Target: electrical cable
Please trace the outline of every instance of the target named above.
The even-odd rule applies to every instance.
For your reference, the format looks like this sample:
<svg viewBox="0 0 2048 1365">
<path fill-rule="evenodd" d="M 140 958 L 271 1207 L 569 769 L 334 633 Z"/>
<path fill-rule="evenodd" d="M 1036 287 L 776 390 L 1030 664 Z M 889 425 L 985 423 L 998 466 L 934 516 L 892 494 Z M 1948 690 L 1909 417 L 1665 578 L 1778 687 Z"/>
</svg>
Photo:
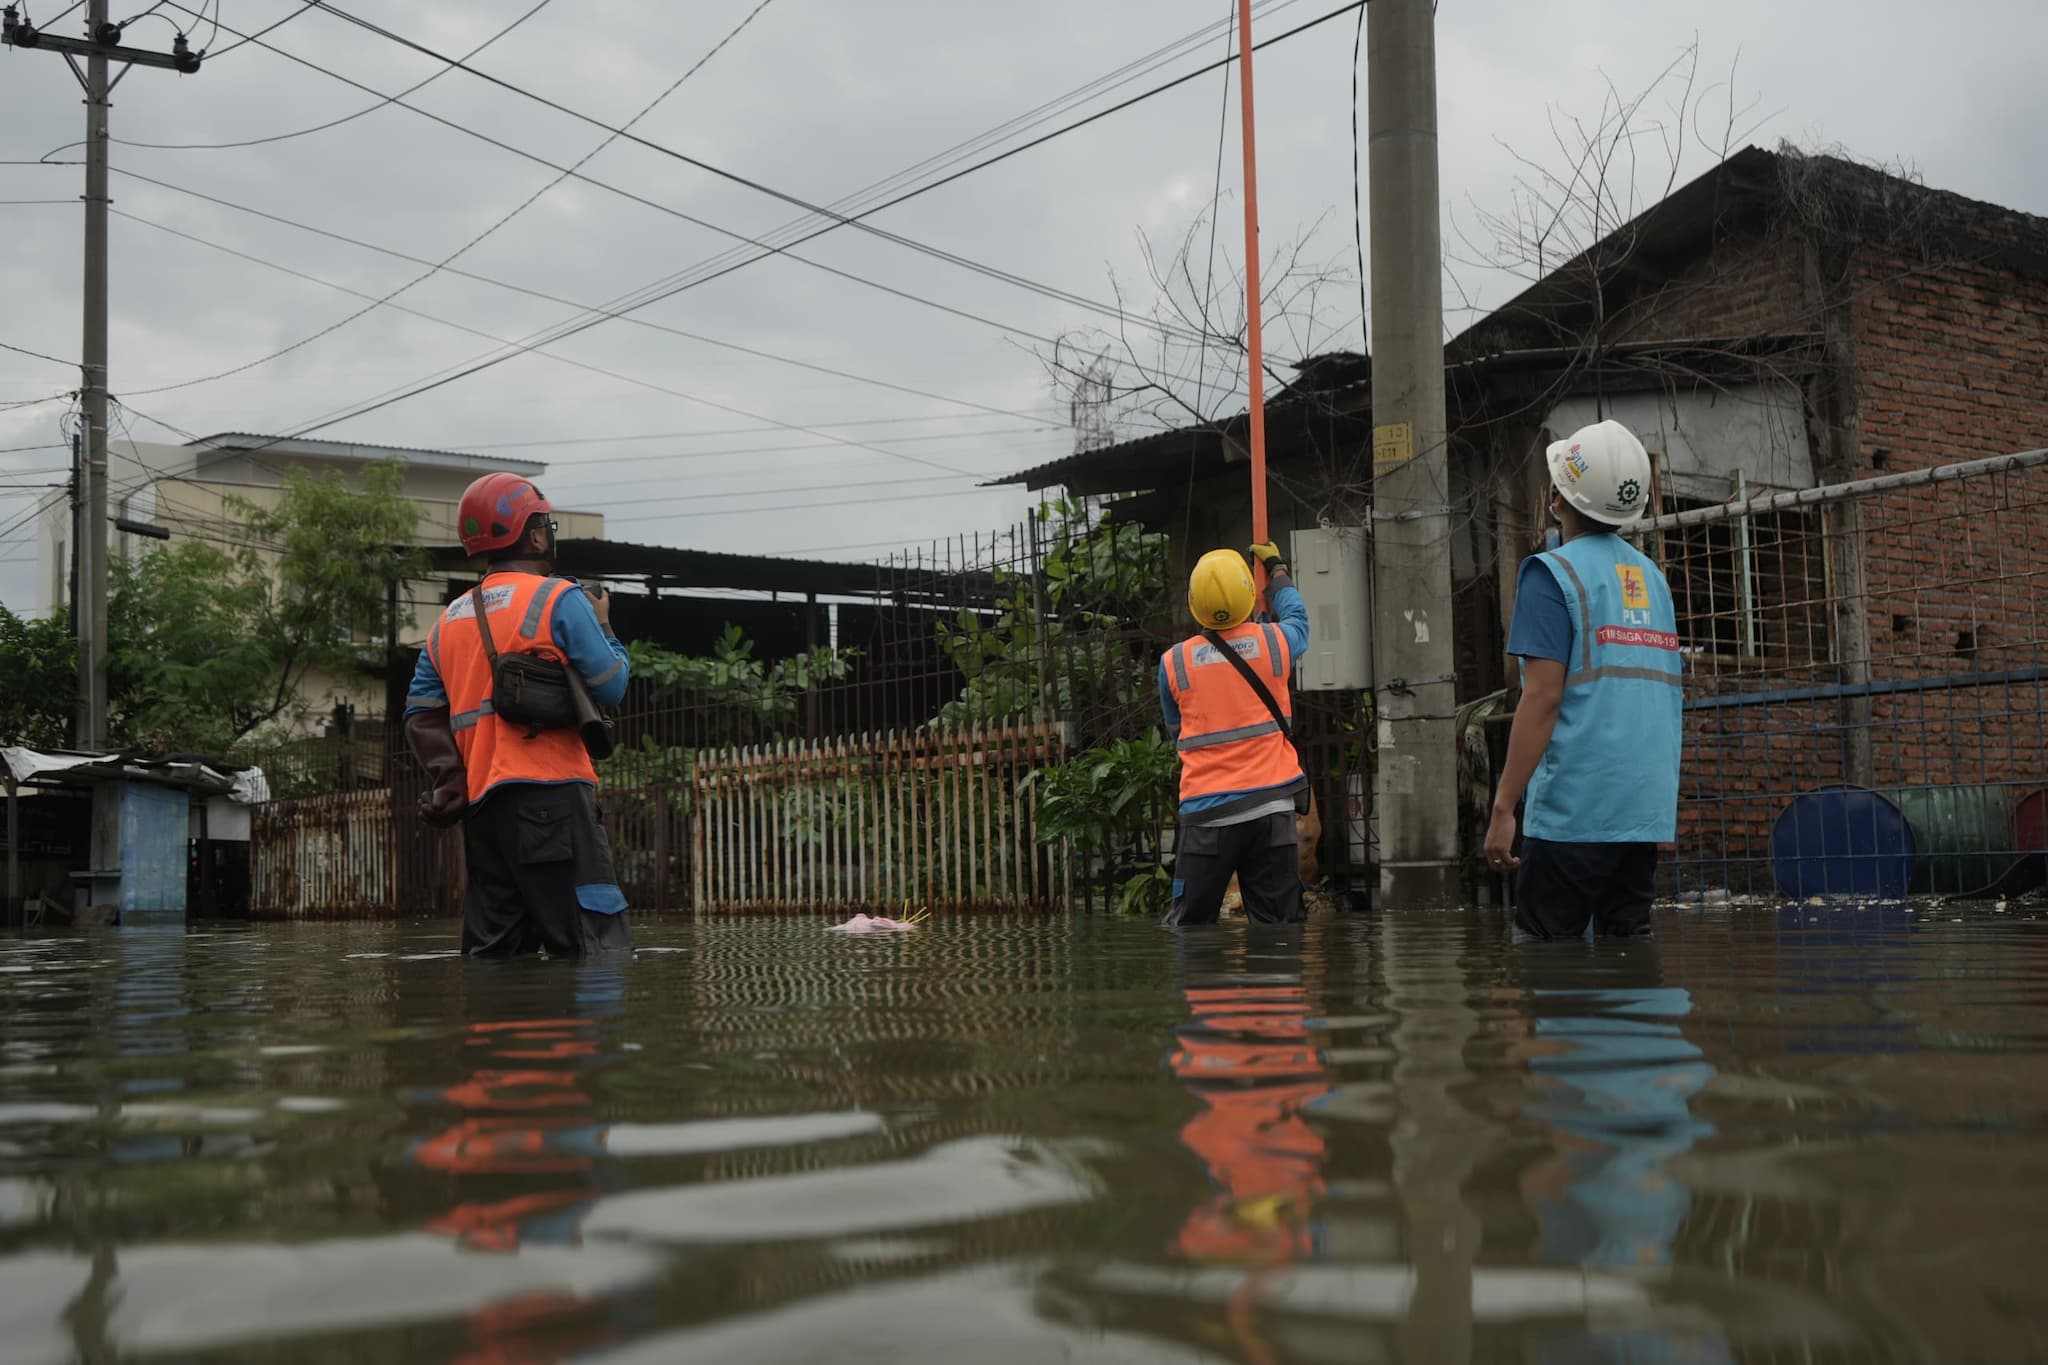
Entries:
<svg viewBox="0 0 2048 1365">
<path fill-rule="evenodd" d="M 202 51 L 201 55 L 208 61 L 216 62 L 247 43 L 258 40 L 309 12 L 314 6 L 311 0 L 306 0 L 299 9 L 283 17 L 248 37 L 243 37 L 218 52 Z M 212 37 L 217 38 L 219 26 L 216 22 L 215 31 Z M 110 140 L 120 142 L 119 138 Z M 144 144 L 125 144 L 130 145 L 148 145 Z"/>
<path fill-rule="evenodd" d="M 382 109 L 438 80 L 454 68 L 445 66 L 394 96 L 388 96 L 351 114 L 320 124 L 288 133 L 261 138 L 214 144 L 163 144 L 109 137 L 111 143 L 134 148 L 158 150 L 216 150 L 246 148 L 287 140 L 336 127 Z M 216 61 L 237 48 L 251 42 L 269 48 L 260 41 L 267 34 L 317 7 L 312 0 L 308 0 L 300 9 L 267 27 L 239 40 L 208 59 Z M 518 28 L 553 0 L 540 1 L 466 54 L 465 59 L 476 56 Z M 74 142 L 54 149 L 50 155 L 86 144 Z"/>
<path fill-rule="evenodd" d="M 423 284 L 508 224 L 611 144 L 615 137 L 606 139 L 576 163 L 568 173 L 560 174 L 442 260 L 429 264 L 423 273 L 358 310 L 316 332 L 271 353 L 218 373 L 172 385 L 137 391 L 144 394 L 170 391 L 233 376 L 292 353 L 335 332 Z M 765 10 L 772 0 L 760 0 L 742 21 L 665 90 L 636 114 L 626 127 L 633 126 L 680 88 Z M 541 0 L 511 25 L 515 27 L 552 1 Z M 555 299 L 565 305 L 588 311 L 588 306 Z M 492 42 L 510 31 L 510 26 L 492 38 Z"/>
<path fill-rule="evenodd" d="M 849 438 L 788 423 L 781 423 L 761 414 L 553 353 L 529 348 L 546 358 L 565 365 L 755 421 L 766 421 L 785 429 L 823 437 L 833 443 L 850 446 L 956 474 L 966 471 Z M 131 214 L 119 209 L 109 209 L 112 214 L 311 283 L 315 283 L 360 298 L 372 297 L 362 292 Z M 388 305 L 397 311 L 505 345 L 513 344 L 484 331 L 396 303 Z M 245 452 L 253 455 L 281 441 L 306 434 L 302 431 L 270 440 Z"/>
<path fill-rule="evenodd" d="M 28 356 L 70 368 L 76 368 L 79 362 L 67 360 L 5 342 L 0 342 L 0 349 Z"/>
<path fill-rule="evenodd" d="M 490 84 L 712 176 L 791 205 L 810 214 L 830 219 L 838 227 L 851 227 L 881 240 L 1003 283 L 1118 320 L 1135 322 L 1120 307 L 1052 286 L 836 212 L 798 196 L 631 132 L 629 124 L 621 128 L 444 54 L 403 35 L 341 9 L 325 0 L 314 0 L 319 9 L 390 42 L 453 67 Z M 1179 329 L 1154 321 L 1155 328 L 1171 334 Z"/>
<path fill-rule="evenodd" d="M 428 381 L 423 381 L 394 396 L 384 397 L 351 410 L 339 411 L 296 429 L 289 436 L 302 436 L 325 427 L 352 420 L 393 404 L 434 390 L 492 367 L 538 346 L 559 341 L 606 320 L 604 315 L 569 326 L 550 329 L 555 335 L 541 334 L 541 338 L 508 353 L 480 359 L 463 365 Z M 1042 145 L 1046 142 L 1185 83 L 1216 68 L 1219 63 L 1212 63 L 1119 103 L 1068 125 L 955 172 L 939 180 L 906 192 L 859 215 L 864 217 L 901 203 L 959 179 L 978 170 L 997 163 L 1032 147 Z M 762 250 L 762 255 L 750 257 L 712 273 L 660 291 L 620 309 L 614 316 L 621 316 L 638 310 L 688 289 L 711 281 L 770 255 L 786 255 L 793 259 L 827 270 L 831 268 L 792 253 L 788 246 L 773 246 L 760 242 L 752 242 Z M 1366 0 L 1350 0 L 1350 2 L 1321 16 L 1254 44 L 1255 51 L 1298 35 L 1351 11 L 1363 4 Z M 688 216 L 586 176 L 578 175 L 576 178 L 679 217 Z M 358 84 L 296 56 L 265 44 L 266 48 L 312 69 L 317 70 L 350 84 Z M 531 159 L 538 159 L 489 137 L 450 123 L 451 127 Z M 819 228 L 791 245 L 797 245 L 834 230 L 842 224 L 833 221 Z M 723 235 L 740 236 L 720 229 L 711 228 Z M 434 115 L 425 115 L 438 122 L 449 122 Z M 834 271 L 835 275 L 847 273 Z M 1131 319 L 1142 323 L 1143 319 Z"/>
</svg>

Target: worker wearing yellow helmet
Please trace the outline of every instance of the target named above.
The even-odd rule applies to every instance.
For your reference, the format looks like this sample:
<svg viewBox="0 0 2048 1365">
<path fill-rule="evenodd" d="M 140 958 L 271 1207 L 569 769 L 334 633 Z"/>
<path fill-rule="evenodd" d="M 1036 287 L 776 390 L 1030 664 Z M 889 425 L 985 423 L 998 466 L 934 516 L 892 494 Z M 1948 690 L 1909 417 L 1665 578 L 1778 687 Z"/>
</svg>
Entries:
<svg viewBox="0 0 2048 1365">
<path fill-rule="evenodd" d="M 1161 659 L 1159 687 L 1162 712 L 1181 759 L 1179 823 L 1170 925 L 1214 923 L 1233 874 L 1237 877 L 1248 917 L 1263 922 L 1296 922 L 1305 912 L 1297 848 L 1296 803 L 1306 804 L 1308 785 L 1292 742 L 1290 674 L 1309 641 L 1309 615 L 1276 544 L 1263 543 L 1249 550 L 1266 568 L 1270 600 L 1278 620 L 1254 619 L 1258 593 L 1245 555 L 1222 548 L 1203 555 L 1189 575 L 1188 608 L 1200 632 L 1170 648 Z"/>
</svg>

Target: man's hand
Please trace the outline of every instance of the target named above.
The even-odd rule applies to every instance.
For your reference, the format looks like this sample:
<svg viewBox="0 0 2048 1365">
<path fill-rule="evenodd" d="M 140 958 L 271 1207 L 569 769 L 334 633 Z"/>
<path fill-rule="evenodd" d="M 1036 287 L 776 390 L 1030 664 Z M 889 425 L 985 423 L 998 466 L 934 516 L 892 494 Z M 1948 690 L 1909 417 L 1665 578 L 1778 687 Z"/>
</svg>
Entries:
<svg viewBox="0 0 2048 1365">
<path fill-rule="evenodd" d="M 609 627 L 610 623 L 611 596 L 608 590 L 602 587 L 591 587 L 587 586 L 582 589 L 590 601 L 597 619 L 602 626 Z"/>
<path fill-rule="evenodd" d="M 466 785 L 456 781 L 423 794 L 419 803 L 419 815 L 426 823 L 435 828 L 448 828 L 460 823 L 468 805 Z"/>
<path fill-rule="evenodd" d="M 1489 870 L 1503 874 L 1520 867 L 1520 860 L 1512 854 L 1512 850 L 1517 831 L 1517 823 L 1513 810 L 1495 808 L 1483 845 L 1483 851 Z"/>
<path fill-rule="evenodd" d="M 1269 571 L 1277 566 L 1284 568 L 1280 548 L 1272 541 L 1250 545 L 1249 550 L 1250 555 Z"/>
</svg>

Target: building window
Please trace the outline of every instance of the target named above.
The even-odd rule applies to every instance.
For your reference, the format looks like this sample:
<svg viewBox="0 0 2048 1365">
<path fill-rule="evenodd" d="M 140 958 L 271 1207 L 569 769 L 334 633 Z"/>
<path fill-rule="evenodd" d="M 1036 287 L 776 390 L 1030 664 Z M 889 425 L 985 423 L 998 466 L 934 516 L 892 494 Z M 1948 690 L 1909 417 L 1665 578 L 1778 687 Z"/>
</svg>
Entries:
<svg viewBox="0 0 2048 1365">
<path fill-rule="evenodd" d="M 1654 551 L 1671 587 L 1684 648 L 1717 658 L 1777 666 L 1826 662 L 1830 657 L 1830 624 L 1824 532 L 1819 512 L 1801 510 L 1722 518 L 1660 532 Z M 1667 498 L 1661 510 L 1667 513 L 1714 507 L 1719 504 Z"/>
</svg>

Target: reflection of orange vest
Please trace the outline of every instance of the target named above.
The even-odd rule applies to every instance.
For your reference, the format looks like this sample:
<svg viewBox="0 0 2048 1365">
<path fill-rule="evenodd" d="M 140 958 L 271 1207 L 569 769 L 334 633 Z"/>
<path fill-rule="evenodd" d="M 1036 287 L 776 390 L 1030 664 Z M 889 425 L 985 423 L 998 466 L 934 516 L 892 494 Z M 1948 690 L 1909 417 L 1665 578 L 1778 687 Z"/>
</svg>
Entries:
<svg viewBox="0 0 2048 1365">
<path fill-rule="evenodd" d="M 1166 652 L 1164 664 L 1168 685 L 1182 716 L 1177 748 L 1182 762 L 1179 799 L 1263 789 L 1297 781 L 1303 774 L 1293 745 L 1255 691 L 1205 638 L 1196 635 Z M 1264 681 L 1284 716 L 1293 716 L 1288 680 L 1292 662 L 1284 634 L 1270 622 L 1247 622 L 1220 633 Z"/>
<path fill-rule="evenodd" d="M 491 710 L 491 666 L 474 618 L 474 599 L 466 593 L 445 609 L 430 635 L 426 650 L 447 691 L 452 729 L 467 770 L 469 800 L 479 802 L 493 787 L 506 782 L 553 783 L 580 780 L 595 784 L 598 778 L 577 729 L 544 730 L 530 736 L 523 727 L 504 725 Z M 522 573 L 493 573 L 486 577 L 484 591 L 487 621 L 500 654 L 525 653 L 567 662 L 552 637 L 553 607 L 574 585 L 565 580 Z"/>
</svg>

